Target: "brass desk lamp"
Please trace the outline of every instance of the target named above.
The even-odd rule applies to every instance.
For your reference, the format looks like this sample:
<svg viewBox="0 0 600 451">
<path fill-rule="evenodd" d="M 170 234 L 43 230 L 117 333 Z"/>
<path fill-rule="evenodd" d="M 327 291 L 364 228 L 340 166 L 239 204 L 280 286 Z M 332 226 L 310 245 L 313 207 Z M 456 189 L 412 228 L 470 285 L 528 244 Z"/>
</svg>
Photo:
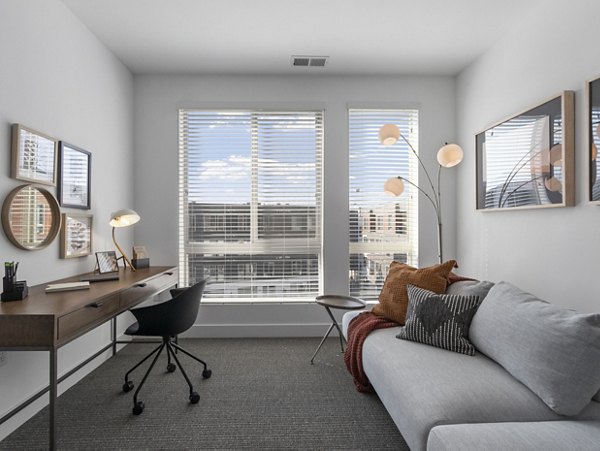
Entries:
<svg viewBox="0 0 600 451">
<path fill-rule="evenodd" d="M 140 217 L 134 210 L 128 209 L 121 209 L 111 214 L 110 224 L 113 228 L 112 233 L 113 242 L 121 255 L 120 259 L 122 258 L 124 262 L 124 267 L 126 268 L 128 263 L 132 271 L 136 271 L 135 267 L 134 267 L 129 259 L 123 251 L 117 242 L 115 238 L 115 228 L 126 227 L 130 226 L 140 221 Z"/>
</svg>

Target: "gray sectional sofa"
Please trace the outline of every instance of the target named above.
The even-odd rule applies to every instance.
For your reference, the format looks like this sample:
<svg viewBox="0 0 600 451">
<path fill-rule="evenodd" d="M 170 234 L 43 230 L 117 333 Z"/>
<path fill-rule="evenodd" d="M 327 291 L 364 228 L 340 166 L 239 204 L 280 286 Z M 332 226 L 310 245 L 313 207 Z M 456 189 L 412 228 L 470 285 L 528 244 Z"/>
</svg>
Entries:
<svg viewBox="0 0 600 451">
<path fill-rule="evenodd" d="M 415 342 L 397 339 L 399 328 L 374 330 L 365 340 L 362 355 L 364 369 L 372 385 L 411 449 L 432 451 L 465 450 L 600 450 L 600 403 L 591 399 L 600 399 L 600 326 L 600 315 L 583 315 L 548 304 L 502 281 L 490 290 L 472 320 L 469 338 L 478 350 L 475 356 L 469 356 Z M 448 291 L 456 295 L 469 289 L 477 282 L 458 282 L 451 285 Z M 343 330 L 346 334 L 349 323 L 359 312 L 347 312 L 343 318 Z"/>
</svg>

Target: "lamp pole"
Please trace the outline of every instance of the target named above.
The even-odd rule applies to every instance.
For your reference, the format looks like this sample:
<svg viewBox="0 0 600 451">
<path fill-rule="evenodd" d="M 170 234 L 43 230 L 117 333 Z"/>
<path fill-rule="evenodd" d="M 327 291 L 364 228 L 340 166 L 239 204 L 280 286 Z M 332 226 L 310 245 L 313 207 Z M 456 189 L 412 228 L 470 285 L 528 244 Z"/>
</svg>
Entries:
<svg viewBox="0 0 600 451">
<path fill-rule="evenodd" d="M 443 263 L 442 238 L 442 232 L 441 209 L 441 202 L 439 190 L 439 182 L 438 184 L 438 191 L 434 191 L 433 198 L 426 192 L 417 185 L 406 178 L 401 176 L 397 176 L 397 178 L 408 183 L 414 187 L 422 193 L 430 202 L 435 212 L 436 216 L 437 227 L 438 249 L 438 257 L 439 263 Z M 440 173 L 439 169 L 441 166 L 438 169 L 438 174 Z"/>
<path fill-rule="evenodd" d="M 412 145 L 402 133 L 400 136 L 410 149 L 417 159 L 421 167 L 426 175 L 433 194 L 433 198 L 418 186 L 406 178 L 400 177 L 399 178 L 407 182 L 419 190 L 423 194 L 424 194 L 431 203 L 435 211 L 437 223 L 438 249 L 438 258 L 440 265 L 443 261 L 442 232 L 441 207 L 440 184 L 441 168 L 442 166 L 438 164 L 437 180 L 437 187 L 435 187 L 429 174 L 423 162 Z"/>
<path fill-rule="evenodd" d="M 380 128 L 379 135 L 380 141 L 383 145 L 388 146 L 395 144 L 398 138 L 402 138 L 417 159 L 427 178 L 432 193 L 429 193 L 405 177 L 399 176 L 395 177 L 401 182 L 394 183 L 394 178 L 390 179 L 385 183 L 384 188 L 391 193 L 398 196 L 403 192 L 403 187 L 402 180 L 413 186 L 427 198 L 431 204 L 435 212 L 437 229 L 438 253 L 438 259 L 439 263 L 443 263 L 443 242 L 442 225 L 441 192 L 440 188 L 441 170 L 442 167 L 450 168 L 458 164 L 462 161 L 464 153 L 461 147 L 455 144 L 446 144 L 440 148 L 437 154 L 438 167 L 437 178 L 437 185 L 435 186 L 423 162 L 412 145 L 395 124 L 385 124 Z"/>
</svg>

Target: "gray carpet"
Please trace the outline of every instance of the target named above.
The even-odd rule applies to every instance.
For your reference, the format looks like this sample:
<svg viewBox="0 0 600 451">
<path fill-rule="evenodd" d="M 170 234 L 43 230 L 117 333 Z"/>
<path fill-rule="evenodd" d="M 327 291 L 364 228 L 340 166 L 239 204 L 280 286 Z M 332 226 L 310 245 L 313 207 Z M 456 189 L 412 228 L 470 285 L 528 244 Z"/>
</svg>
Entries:
<svg viewBox="0 0 600 451">
<path fill-rule="evenodd" d="M 261 339 L 211 339 L 181 340 L 180 344 L 206 361 L 213 372 L 211 379 L 201 380 L 201 366 L 180 353 L 181 360 L 201 398 L 197 405 L 188 403 L 188 389 L 178 369 L 175 373 L 166 373 L 166 357 L 162 355 L 139 395 L 146 407 L 141 416 L 131 414 L 133 392 L 125 393 L 121 391 L 124 373 L 155 345 L 129 345 L 90 374 L 60 397 L 57 404 L 58 448 L 63 450 L 80 449 L 391 449 L 409 450 L 377 396 L 357 393 L 340 354 L 338 338 L 328 339 L 311 367 L 309 360 L 319 342 L 318 338 Z M 0 443 L 1 450 L 30 449 L 43 449 L 47 447 L 47 410 L 46 408 Z M 137 384 L 141 377 L 140 367 L 132 377 Z"/>
</svg>

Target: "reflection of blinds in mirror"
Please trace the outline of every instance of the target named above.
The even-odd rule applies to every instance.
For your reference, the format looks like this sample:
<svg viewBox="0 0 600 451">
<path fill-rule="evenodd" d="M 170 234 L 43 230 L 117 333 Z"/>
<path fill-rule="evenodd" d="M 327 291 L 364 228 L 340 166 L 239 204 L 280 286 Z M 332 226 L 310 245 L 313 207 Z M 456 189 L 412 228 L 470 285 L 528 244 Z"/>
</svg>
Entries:
<svg viewBox="0 0 600 451">
<path fill-rule="evenodd" d="M 520 116 L 495 127 L 485 133 L 485 150 L 486 162 L 484 178 L 487 188 L 485 202 L 485 208 L 500 208 L 539 204 L 549 202 L 546 193 L 543 174 L 547 171 L 550 133 L 548 116 Z"/>
<path fill-rule="evenodd" d="M 600 201 L 600 166 L 597 162 L 597 151 L 600 146 L 600 105 L 593 105 L 591 111 L 591 130 L 590 130 L 593 146 L 590 157 L 591 161 L 591 200 L 596 201 Z"/>
<path fill-rule="evenodd" d="M 15 197 L 12 202 L 9 215 L 9 221 L 11 225 L 11 229 L 16 239 L 24 246 L 28 248 L 34 248 L 45 240 L 49 233 L 52 225 L 52 213 L 48 201 L 36 188 L 28 187 L 19 192 Z"/>
</svg>

